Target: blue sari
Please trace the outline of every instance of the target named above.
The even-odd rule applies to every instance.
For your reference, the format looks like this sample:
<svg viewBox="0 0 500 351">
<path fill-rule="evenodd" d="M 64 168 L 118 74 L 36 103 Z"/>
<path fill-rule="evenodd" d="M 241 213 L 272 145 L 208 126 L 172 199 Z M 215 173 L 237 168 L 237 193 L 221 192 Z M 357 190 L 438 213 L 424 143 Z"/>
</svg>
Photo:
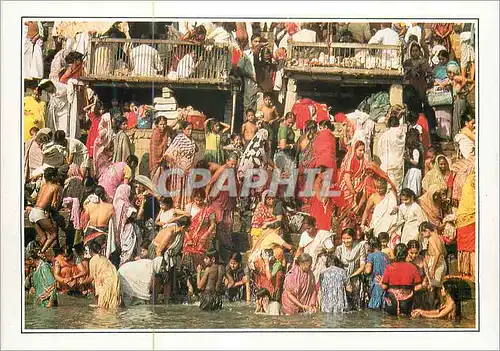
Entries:
<svg viewBox="0 0 500 351">
<path fill-rule="evenodd" d="M 383 303 L 384 291 L 376 282 L 376 277 L 384 274 L 386 267 L 390 264 L 388 256 L 384 252 L 379 251 L 368 254 L 366 263 L 372 263 L 372 273 L 370 277 L 370 299 L 368 304 L 368 308 L 373 309 L 379 309 L 383 307 Z"/>
</svg>

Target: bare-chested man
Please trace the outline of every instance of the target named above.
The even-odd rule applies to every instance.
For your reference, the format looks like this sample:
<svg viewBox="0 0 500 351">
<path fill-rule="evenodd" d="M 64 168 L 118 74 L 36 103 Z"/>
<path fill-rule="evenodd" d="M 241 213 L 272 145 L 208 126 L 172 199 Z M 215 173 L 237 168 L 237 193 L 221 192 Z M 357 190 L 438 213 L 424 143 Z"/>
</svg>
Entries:
<svg viewBox="0 0 500 351">
<path fill-rule="evenodd" d="M 106 202 L 106 194 L 105 189 L 101 186 L 96 186 L 94 193 L 87 198 L 88 202 L 84 203 L 84 210 L 89 219 L 87 227 L 84 234 L 84 243 L 86 246 L 89 242 L 94 240 L 104 249 L 109 231 L 110 220 L 111 220 L 114 213 L 114 209 L 112 204 Z"/>
<path fill-rule="evenodd" d="M 243 137 L 244 147 L 246 147 L 251 140 L 252 140 L 259 128 L 258 127 L 256 123 L 255 111 L 251 109 L 247 109 L 245 113 L 246 115 L 246 121 L 242 126 L 241 133 Z"/>
<path fill-rule="evenodd" d="M 58 228 L 57 224 L 51 216 L 51 212 L 55 210 L 59 198 L 61 187 L 58 181 L 57 170 L 51 167 L 44 170 L 44 174 L 45 184 L 42 185 L 40 193 L 39 192 L 35 206 L 32 208 L 29 215 L 29 220 L 34 223 L 34 227 L 39 237 L 40 244 L 42 245 L 41 253 L 44 253 L 46 250 L 54 245 L 57 239 Z"/>
<path fill-rule="evenodd" d="M 202 277 L 202 268 L 200 264 L 197 268 L 197 287 L 202 292 L 200 295 L 200 309 L 205 310 L 218 310 L 222 309 L 222 295 L 223 281 L 225 274 L 225 269 L 219 262 L 219 255 L 217 251 L 211 251 L 207 252 L 203 262 L 206 267 Z"/>
<path fill-rule="evenodd" d="M 184 216 L 179 219 L 174 225 L 167 227 L 161 230 L 156 236 L 151 243 L 149 249 L 149 258 L 151 259 L 162 256 L 166 250 L 168 250 L 175 242 L 177 237 L 183 235 L 185 231 L 187 231 L 191 223 L 190 217 Z"/>
</svg>

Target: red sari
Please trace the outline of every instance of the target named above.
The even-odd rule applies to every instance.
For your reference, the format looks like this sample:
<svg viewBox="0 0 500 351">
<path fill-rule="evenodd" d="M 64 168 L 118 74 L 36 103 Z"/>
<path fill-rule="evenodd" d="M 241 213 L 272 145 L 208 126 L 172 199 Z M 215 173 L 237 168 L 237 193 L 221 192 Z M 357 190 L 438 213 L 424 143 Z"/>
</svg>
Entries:
<svg viewBox="0 0 500 351">
<path fill-rule="evenodd" d="M 422 139 L 422 143 L 424 147 L 424 159 L 428 158 L 427 157 L 427 151 L 431 145 L 429 128 L 427 120 L 424 114 L 420 113 L 418 118 L 416 124 L 417 125 L 421 126 L 422 130 L 422 136 L 421 134 Z"/>
<path fill-rule="evenodd" d="M 151 178 L 155 175 L 155 172 L 162 162 L 163 156 L 168 146 L 168 135 L 166 129 L 163 135 L 158 128 L 154 128 L 152 133 L 150 141 L 149 150 L 150 151 L 149 156 L 149 166 Z"/>
<path fill-rule="evenodd" d="M 297 263 L 287 275 L 284 282 L 284 291 L 282 297 L 283 312 L 287 315 L 297 314 L 301 312 L 300 308 L 293 303 L 288 296 L 287 291 L 294 295 L 301 304 L 307 306 L 315 306 L 317 302 L 317 293 L 315 279 L 312 271 L 304 272 Z"/>
<path fill-rule="evenodd" d="M 336 139 L 329 129 L 326 129 L 319 131 L 314 141 L 313 147 L 314 153 L 315 167 L 319 167 L 323 166 L 330 169 L 333 169 L 333 180 L 336 180 L 337 167 L 336 164 Z"/>
<path fill-rule="evenodd" d="M 453 24 L 451 23 L 435 23 L 432 25 L 433 31 L 435 36 L 443 39 L 443 46 L 445 46 L 448 52 L 451 52 L 451 40 L 450 36 L 453 31 Z"/>
<path fill-rule="evenodd" d="M 88 150 L 89 157 L 92 158 L 94 153 L 94 143 L 97 138 L 99 135 L 99 126 L 101 119 L 101 115 L 97 115 L 93 112 L 90 112 L 88 115 L 90 119 L 91 123 L 86 143 L 86 146 Z"/>
<path fill-rule="evenodd" d="M 212 234 L 208 231 L 210 227 L 210 216 L 214 214 L 214 210 L 209 206 L 204 206 L 193 218 L 189 229 L 184 236 L 183 251 L 183 256 L 182 260 L 184 261 L 188 258 L 192 259 L 193 268 L 196 269 L 196 267 L 202 263 L 205 254 L 215 234 L 215 230 Z"/>
<path fill-rule="evenodd" d="M 354 146 L 350 148 L 342 163 L 340 170 L 338 179 L 340 191 L 342 191 L 344 202 L 340 215 L 340 221 L 342 228 L 351 227 L 356 227 L 360 222 L 360 209 L 354 212 L 354 207 L 360 203 L 362 194 L 361 192 L 365 184 L 364 182 L 365 178 L 365 159 L 358 159 L 355 154 L 356 149 L 360 146 L 365 144 L 361 141 L 357 141 Z M 350 174 L 353 187 L 356 193 L 356 197 L 348 190 L 345 179 L 345 174 Z"/>
</svg>

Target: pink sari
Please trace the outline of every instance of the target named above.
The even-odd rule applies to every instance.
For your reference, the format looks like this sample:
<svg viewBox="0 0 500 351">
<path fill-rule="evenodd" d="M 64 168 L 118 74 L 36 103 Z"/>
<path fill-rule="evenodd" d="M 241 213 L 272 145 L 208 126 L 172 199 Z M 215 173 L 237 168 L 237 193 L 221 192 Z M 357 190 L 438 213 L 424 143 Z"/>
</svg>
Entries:
<svg viewBox="0 0 500 351">
<path fill-rule="evenodd" d="M 124 170 L 126 166 L 126 162 L 118 162 L 113 164 L 108 168 L 104 172 L 99 179 L 99 184 L 105 189 L 107 194 L 110 199 L 114 198 L 116 190 L 121 183 L 123 183 L 125 176 Z"/>
<path fill-rule="evenodd" d="M 113 202 L 115 217 L 115 227 L 117 235 L 117 243 L 121 246 L 120 261 L 120 266 L 133 259 L 139 238 L 136 234 L 134 223 L 127 223 L 127 220 L 137 211 L 131 203 L 130 198 L 131 187 L 127 184 L 122 184 L 116 189 L 116 193 Z"/>
<path fill-rule="evenodd" d="M 97 180 L 112 163 L 113 152 L 109 149 L 113 144 L 113 133 L 112 128 L 111 117 L 109 113 L 105 113 L 101 118 L 98 129 L 98 137 L 94 140 L 93 154 L 95 177 Z"/>
<path fill-rule="evenodd" d="M 303 311 L 291 301 L 288 296 L 288 292 L 295 296 L 301 304 L 308 306 L 315 306 L 317 302 L 317 294 L 315 281 L 313 273 L 311 270 L 307 272 L 303 272 L 299 265 L 296 264 L 286 276 L 284 283 L 284 291 L 282 295 L 282 304 L 283 312 L 287 315 L 296 314 Z"/>
</svg>

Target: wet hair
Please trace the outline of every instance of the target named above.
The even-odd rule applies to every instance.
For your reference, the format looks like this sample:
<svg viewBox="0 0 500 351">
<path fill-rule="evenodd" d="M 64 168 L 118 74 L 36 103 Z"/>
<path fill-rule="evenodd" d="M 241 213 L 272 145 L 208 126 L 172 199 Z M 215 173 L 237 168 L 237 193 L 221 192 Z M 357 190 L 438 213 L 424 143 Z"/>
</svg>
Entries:
<svg viewBox="0 0 500 351">
<path fill-rule="evenodd" d="M 388 120 L 387 126 L 390 128 L 394 127 L 398 127 L 400 124 L 399 125 L 399 120 L 395 115 L 391 115 Z"/>
<path fill-rule="evenodd" d="M 400 243 L 395 246 L 394 251 L 395 260 L 396 262 L 400 262 L 405 261 L 408 253 L 408 249 L 406 245 L 402 243 Z"/>
<path fill-rule="evenodd" d="M 58 177 L 57 169 L 52 167 L 50 167 L 44 170 L 44 179 L 47 181 L 52 183 L 57 181 Z"/>
<path fill-rule="evenodd" d="M 306 216 L 303 221 L 303 224 L 306 224 L 312 227 L 315 227 L 316 225 L 316 219 L 312 216 Z"/>
<path fill-rule="evenodd" d="M 248 113 L 253 113 L 255 116 L 255 110 L 250 108 L 246 110 L 245 111 L 245 115 L 248 115 Z"/>
<path fill-rule="evenodd" d="M 371 237 L 368 239 L 368 243 L 369 247 L 373 250 L 376 249 L 380 250 L 381 248 L 380 242 L 379 242 L 377 238 L 373 237 Z"/>
<path fill-rule="evenodd" d="M 409 240 L 407 244 L 407 248 L 408 250 L 413 249 L 417 249 L 418 252 L 420 252 L 420 243 L 416 240 Z"/>
<path fill-rule="evenodd" d="M 191 224 L 191 218 L 188 216 L 183 216 L 177 220 L 177 223 L 178 225 L 186 228 L 190 226 Z"/>
<path fill-rule="evenodd" d="M 145 250 L 149 250 L 149 247 L 151 243 L 149 240 L 146 240 L 142 242 L 140 246 L 140 248 Z"/>
<path fill-rule="evenodd" d="M 307 262 L 312 263 L 312 258 L 309 254 L 305 253 L 302 253 L 296 258 L 297 264 L 301 265 L 299 264 L 305 263 Z"/>
<path fill-rule="evenodd" d="M 334 131 L 334 126 L 331 122 L 330 120 L 324 120 L 320 122 L 319 123 L 319 127 L 324 128 L 326 128 L 332 131 Z"/>
<path fill-rule="evenodd" d="M 420 134 L 418 130 L 414 128 L 410 128 L 407 133 L 405 142 L 406 144 L 406 148 L 412 150 L 417 149 L 419 148 L 421 144 L 420 139 Z"/>
<path fill-rule="evenodd" d="M 270 93 L 266 92 L 267 93 L 263 93 L 263 99 L 268 98 L 270 98 L 272 101 L 272 95 Z"/>
<path fill-rule="evenodd" d="M 455 279 L 450 279 L 444 282 L 443 283 L 443 287 L 447 294 L 451 297 L 455 304 L 455 318 L 460 320 L 461 316 L 461 307 L 462 295 L 460 287 L 461 282 L 459 280 Z"/>
<path fill-rule="evenodd" d="M 97 185 L 94 190 L 94 194 L 98 197 L 103 201 L 107 201 L 106 200 L 107 195 L 105 189 L 101 185 Z"/>
<path fill-rule="evenodd" d="M 436 227 L 431 223 L 427 221 L 423 221 L 419 226 L 419 231 L 420 233 L 424 232 L 428 230 L 429 231 L 435 231 L 436 229 Z"/>
<path fill-rule="evenodd" d="M 378 239 L 381 244 L 382 241 L 386 242 L 389 242 L 390 238 L 389 234 L 386 232 L 380 232 L 378 235 Z"/>
<path fill-rule="evenodd" d="M 268 297 L 270 300 L 271 296 L 269 290 L 265 288 L 260 288 L 260 289 L 256 291 L 256 298 L 258 299 L 262 299 L 266 297 Z"/>
<path fill-rule="evenodd" d="M 327 254 L 327 258 L 326 263 L 327 267 L 335 266 L 336 267 L 343 268 L 343 266 L 342 262 L 338 256 L 332 253 L 328 255 Z"/>
<path fill-rule="evenodd" d="M 53 137 L 54 138 L 54 142 L 59 144 L 59 143 L 67 141 L 66 140 L 66 135 L 64 130 L 56 130 Z"/>
<path fill-rule="evenodd" d="M 346 228 L 342 230 L 341 235 L 342 237 L 345 233 L 346 234 L 351 237 L 354 238 L 355 238 L 355 230 L 352 228 Z"/>
<path fill-rule="evenodd" d="M 154 122 L 157 127 L 161 121 L 164 121 L 166 124 L 168 121 L 168 119 L 163 115 L 158 116 L 155 120 L 155 122 Z"/>
<path fill-rule="evenodd" d="M 207 130 L 209 133 L 213 132 L 214 127 L 219 125 L 219 121 L 215 119 L 210 119 L 207 123 Z"/>
<path fill-rule="evenodd" d="M 137 156 L 133 155 L 129 155 L 126 160 L 126 164 L 129 166 L 132 166 L 130 165 L 135 164 L 135 166 L 137 166 L 139 162 Z"/>
<path fill-rule="evenodd" d="M 166 205 L 171 208 L 173 207 L 173 201 L 171 197 L 162 197 L 159 199 L 159 203 L 162 204 Z"/>
<path fill-rule="evenodd" d="M 309 140 L 312 140 L 314 137 L 314 133 L 317 132 L 318 126 L 317 122 L 313 120 L 309 120 L 305 122 L 305 127 L 304 129 L 306 134 L 309 134 L 308 137 Z"/>
<path fill-rule="evenodd" d="M 446 50 L 441 50 L 440 52 L 439 50 L 438 57 L 441 57 L 446 59 L 449 60 L 449 52 Z"/>
<path fill-rule="evenodd" d="M 408 188 L 403 188 L 400 193 L 400 197 L 406 197 L 412 200 L 413 202 L 417 200 L 416 193 L 415 195 L 414 191 Z"/>
<path fill-rule="evenodd" d="M 241 264 L 242 262 L 242 257 L 241 253 L 237 252 L 234 252 L 230 255 L 229 260 L 234 260 L 238 263 Z"/>
<path fill-rule="evenodd" d="M 96 254 L 99 254 L 101 250 L 101 248 L 99 244 L 94 241 L 91 241 L 88 245 L 90 252 L 92 252 Z"/>
</svg>

